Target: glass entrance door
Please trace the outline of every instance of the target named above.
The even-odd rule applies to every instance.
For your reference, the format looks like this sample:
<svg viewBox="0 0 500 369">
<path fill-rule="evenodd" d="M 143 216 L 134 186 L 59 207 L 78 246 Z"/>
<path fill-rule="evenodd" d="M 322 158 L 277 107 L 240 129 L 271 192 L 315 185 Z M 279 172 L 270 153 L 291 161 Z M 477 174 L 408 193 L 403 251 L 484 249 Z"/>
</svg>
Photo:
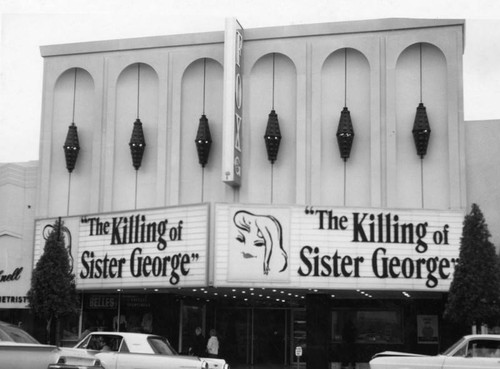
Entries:
<svg viewBox="0 0 500 369">
<path fill-rule="evenodd" d="M 256 365 L 279 364 L 286 364 L 287 333 L 286 310 L 278 309 L 255 309 L 253 321 L 253 358 L 254 360 L 252 364 Z"/>
<path fill-rule="evenodd" d="M 221 354 L 231 365 L 244 364 L 253 365 L 282 364 L 287 364 L 289 351 L 288 322 L 289 311 L 284 309 L 248 308 L 233 308 L 231 309 L 221 309 L 217 314 L 217 329 L 222 338 L 221 347 Z"/>
<path fill-rule="evenodd" d="M 220 355 L 233 366 L 236 364 L 251 364 L 251 309 L 245 308 L 228 308 L 217 311 L 217 330 L 219 334 L 220 346 Z"/>
</svg>

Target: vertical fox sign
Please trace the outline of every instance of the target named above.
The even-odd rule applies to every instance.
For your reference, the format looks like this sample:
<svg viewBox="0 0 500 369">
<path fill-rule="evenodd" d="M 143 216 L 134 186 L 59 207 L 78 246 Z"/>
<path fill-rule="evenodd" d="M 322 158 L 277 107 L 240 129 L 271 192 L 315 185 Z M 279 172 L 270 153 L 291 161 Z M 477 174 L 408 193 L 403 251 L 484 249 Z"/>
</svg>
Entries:
<svg viewBox="0 0 500 369">
<path fill-rule="evenodd" d="M 242 128 L 242 72 L 243 29 L 236 19 L 230 18 L 226 20 L 224 52 L 224 87 L 223 118 L 223 145 L 222 180 L 227 184 L 236 187 L 241 186 L 241 178 L 242 152 L 241 148 Z"/>
</svg>

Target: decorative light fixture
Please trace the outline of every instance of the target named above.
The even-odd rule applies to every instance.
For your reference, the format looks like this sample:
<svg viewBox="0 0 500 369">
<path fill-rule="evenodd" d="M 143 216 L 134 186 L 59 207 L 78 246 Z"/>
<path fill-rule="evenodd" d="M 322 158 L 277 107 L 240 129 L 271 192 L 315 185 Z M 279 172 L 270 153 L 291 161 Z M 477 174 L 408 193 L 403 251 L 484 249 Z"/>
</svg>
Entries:
<svg viewBox="0 0 500 369">
<path fill-rule="evenodd" d="M 139 118 L 139 110 L 140 88 L 140 63 L 138 63 L 138 75 L 137 98 L 137 117 L 134 123 L 133 129 L 131 137 L 129 144 L 132 158 L 133 165 L 136 171 L 139 169 L 142 163 L 142 160 L 146 145 L 145 139 L 142 126 L 142 123 Z"/>
<path fill-rule="evenodd" d="M 212 141 L 211 135 L 209 127 L 208 120 L 205 114 L 200 117 L 199 124 L 197 134 L 195 141 L 197 149 L 199 164 L 204 168 L 207 163 L 211 147 Z"/>
<path fill-rule="evenodd" d="M 420 43 L 420 102 L 417 108 L 413 127 L 412 132 L 416 148 L 417 154 L 422 160 L 427 152 L 428 145 L 430 137 L 431 130 L 426 111 L 426 109 L 422 101 L 422 43 Z"/>
<path fill-rule="evenodd" d="M 354 137 L 354 131 L 350 114 L 350 112 L 347 107 L 344 107 L 341 114 L 336 135 L 340 153 L 341 158 L 346 162 L 350 155 L 353 143 Z"/>
<path fill-rule="evenodd" d="M 140 168 L 146 144 L 142 127 L 142 123 L 138 117 L 134 123 L 132 134 L 129 144 L 132 158 L 133 165 L 136 171 Z"/>
<path fill-rule="evenodd" d="M 75 67 L 74 84 L 72 122 L 68 129 L 68 130 L 65 142 L 63 146 L 64 154 L 65 152 L 66 167 L 69 173 L 71 174 L 75 167 L 78 156 L 80 149 L 79 141 L 78 137 L 77 128 L 74 122 L 75 114 L 76 88 L 77 67 L 76 69 Z"/>
<path fill-rule="evenodd" d="M 339 148 L 340 155 L 344 162 L 344 206 L 346 205 L 347 177 L 347 160 L 350 156 L 351 151 L 355 134 L 350 114 L 350 112 L 347 107 L 347 47 L 344 50 L 344 106 L 340 116 L 336 134 L 337 143 Z"/>
<path fill-rule="evenodd" d="M 278 118 L 278 116 L 273 108 L 269 115 L 265 135 L 265 141 L 268 158 L 272 165 L 276 161 L 277 157 L 282 136 L 281 136 Z"/>
<path fill-rule="evenodd" d="M 268 158 L 272 165 L 276 161 L 282 137 L 280 131 L 278 116 L 274 108 L 274 102 L 275 80 L 275 53 L 273 53 L 273 65 L 272 74 L 273 78 L 272 87 L 272 108 L 268 118 L 268 121 L 264 137 Z"/>
<path fill-rule="evenodd" d="M 77 128 L 74 122 L 75 120 L 76 92 L 77 72 L 77 68 L 74 68 L 74 84 L 73 93 L 72 116 L 72 122 L 68 129 L 65 142 L 63 146 L 65 157 L 66 163 L 66 167 L 69 173 L 68 180 L 68 186 L 67 209 L 67 215 L 69 215 L 70 202 L 71 192 L 71 174 L 75 167 L 78 156 L 80 149 Z"/>
<path fill-rule="evenodd" d="M 65 142 L 63 146 L 66 162 L 66 168 L 70 174 L 74 170 L 80 149 L 79 140 L 78 138 L 77 127 L 73 121 L 68 129 L 68 130 Z"/>
<path fill-rule="evenodd" d="M 422 80 L 423 76 L 422 59 L 422 43 L 419 44 L 420 58 L 419 62 L 420 82 L 420 102 L 417 108 L 414 122 L 412 132 L 417 153 L 420 157 L 421 169 L 421 205 L 424 209 L 424 196 L 423 159 L 427 152 L 431 130 L 425 107 L 423 103 L 423 85 Z"/>
<path fill-rule="evenodd" d="M 203 169 L 208 161 L 210 151 L 212 142 L 212 140 L 208 120 L 205 114 L 205 97 L 206 75 L 206 57 L 204 60 L 203 83 L 203 112 L 200 118 L 196 137 L 195 141 L 199 162 Z"/>
<path fill-rule="evenodd" d="M 354 138 L 354 131 L 352 122 L 350 112 L 347 107 L 346 101 L 347 91 L 347 47 L 344 51 L 345 76 L 344 85 L 344 107 L 341 113 L 336 135 L 340 153 L 341 158 L 343 159 L 345 163 L 350 156 Z"/>
<path fill-rule="evenodd" d="M 431 131 L 426 111 L 424 104 L 420 102 L 417 108 L 413 127 L 412 132 L 417 153 L 422 160 L 427 152 L 428 145 Z"/>
</svg>

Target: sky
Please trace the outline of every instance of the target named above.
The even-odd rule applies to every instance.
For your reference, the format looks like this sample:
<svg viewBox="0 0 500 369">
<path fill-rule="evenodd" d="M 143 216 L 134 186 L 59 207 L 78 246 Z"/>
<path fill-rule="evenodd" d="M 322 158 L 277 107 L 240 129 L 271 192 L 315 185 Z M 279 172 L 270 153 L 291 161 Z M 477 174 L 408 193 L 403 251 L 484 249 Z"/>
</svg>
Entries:
<svg viewBox="0 0 500 369">
<path fill-rule="evenodd" d="M 500 119 L 500 1 L 496 0 L 221 0 L 0 0 L 0 163 L 19 162 L 38 160 L 39 148 L 43 71 L 43 59 L 40 54 L 40 46 L 67 43 L 215 31 L 224 31 L 226 17 L 236 17 L 245 28 L 252 28 L 384 18 L 397 18 L 462 19 L 466 20 L 465 50 L 463 58 L 464 74 L 464 120 L 483 120 Z"/>
</svg>

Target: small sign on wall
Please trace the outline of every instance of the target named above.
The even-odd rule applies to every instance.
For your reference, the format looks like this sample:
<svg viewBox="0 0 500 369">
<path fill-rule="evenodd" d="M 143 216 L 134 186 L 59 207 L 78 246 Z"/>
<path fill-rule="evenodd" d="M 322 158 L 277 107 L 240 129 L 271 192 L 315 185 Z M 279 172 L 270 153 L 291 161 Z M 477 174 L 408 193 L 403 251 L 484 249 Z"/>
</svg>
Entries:
<svg viewBox="0 0 500 369">
<path fill-rule="evenodd" d="M 303 353 L 302 347 L 301 346 L 297 346 L 295 350 L 295 354 L 297 357 L 301 357 Z"/>
<path fill-rule="evenodd" d="M 438 319 L 436 315 L 417 315 L 418 344 L 438 344 Z"/>
</svg>

